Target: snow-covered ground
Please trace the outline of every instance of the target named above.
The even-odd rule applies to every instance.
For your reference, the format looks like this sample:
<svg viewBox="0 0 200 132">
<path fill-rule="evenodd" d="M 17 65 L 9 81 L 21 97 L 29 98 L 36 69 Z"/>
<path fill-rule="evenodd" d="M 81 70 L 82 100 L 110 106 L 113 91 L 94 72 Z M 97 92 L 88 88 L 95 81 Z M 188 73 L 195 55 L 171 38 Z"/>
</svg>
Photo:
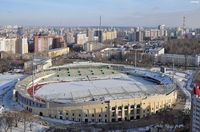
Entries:
<svg viewBox="0 0 200 132">
<path fill-rule="evenodd" d="M 35 95 L 39 97 L 44 97 L 47 99 L 53 99 L 55 100 L 60 99 L 64 100 L 71 99 L 73 94 L 73 98 L 79 98 L 80 100 L 79 101 L 85 101 L 86 97 L 90 97 L 91 94 L 93 98 L 104 95 L 103 97 L 106 99 L 104 100 L 109 100 L 111 97 L 109 96 L 104 96 L 108 95 L 108 90 L 112 97 L 113 98 L 128 97 L 131 95 L 124 95 L 124 91 L 130 92 L 129 93 L 133 96 L 138 96 L 134 93 L 141 93 L 145 91 L 146 92 L 152 94 L 158 89 L 155 88 L 157 88 L 155 84 L 138 77 L 130 77 L 126 75 L 121 76 L 123 77 L 103 80 L 82 81 L 69 82 L 57 83 L 53 83 L 45 85 L 40 89 L 38 91 L 37 90 Z M 82 100 L 80 98 L 84 98 Z"/>
<path fill-rule="evenodd" d="M 33 122 L 35 123 L 31 123 L 31 130 L 30 128 L 30 124 L 27 124 L 26 127 L 25 131 L 28 132 L 42 132 L 46 131 L 49 127 L 43 125 L 39 123 Z M 14 127 L 12 128 L 12 132 L 23 132 L 24 131 L 24 127 L 23 123 L 19 123 L 18 127 Z"/>
<path fill-rule="evenodd" d="M 19 110 L 20 107 L 14 102 L 12 100 L 12 93 L 15 86 L 18 80 L 25 78 L 24 77 L 24 75 L 20 74 L 14 74 L 7 73 L 3 74 L 0 74 L 0 115 L 1 117 L 2 112 L 6 111 Z M 30 124 L 27 124 L 26 131 L 27 132 L 42 132 L 49 128 L 48 127 L 48 126 L 43 125 L 41 122 L 35 122 L 31 124 L 31 130 L 30 129 Z M 24 131 L 24 127 L 22 122 L 18 124 L 18 127 L 12 127 L 12 132 L 20 132 Z M 0 128 L 0 132 L 2 131 L 6 131 L 2 128 Z"/>
<path fill-rule="evenodd" d="M 167 70 L 165 74 L 172 77 L 172 78 L 174 77 L 174 80 L 175 82 L 181 90 L 182 90 L 186 97 L 185 108 L 186 109 L 191 109 L 191 96 L 192 86 L 191 86 L 193 78 L 193 71 L 187 70 L 189 71 L 178 71 L 176 68 L 174 71 L 171 69 L 167 69 Z M 150 70 L 155 71 L 160 71 L 160 68 L 153 68 Z M 174 76 L 173 75 L 174 73 Z"/>
<path fill-rule="evenodd" d="M 49 123 L 55 125 L 56 124 L 60 125 L 58 124 L 63 124 L 61 125 L 66 124 L 66 125 L 69 124 L 74 124 L 79 122 L 75 122 L 67 120 L 62 120 L 53 118 L 45 117 L 41 117 L 41 119 L 48 122 Z"/>
<path fill-rule="evenodd" d="M 4 111 L 6 110 L 10 110 L 14 108 L 13 105 L 12 96 L 12 92 L 14 87 L 18 80 L 22 79 L 23 77 L 23 75 L 21 74 L 14 74 L 7 73 L 3 74 L 0 74 L 0 114 L 4 109 Z"/>
<path fill-rule="evenodd" d="M 175 131 L 175 128 L 181 128 L 184 126 L 182 125 L 178 125 L 174 126 L 166 125 L 165 126 L 161 125 L 150 125 L 152 126 L 148 126 L 141 128 L 128 129 L 127 132 L 145 132 L 150 130 L 151 131 L 158 131 L 159 128 L 167 128 L 167 130 L 173 132 L 171 131 Z M 118 131 L 120 132 L 120 130 Z"/>
<path fill-rule="evenodd" d="M 193 74 L 193 71 L 186 71 L 182 72 L 178 71 L 174 71 L 174 77 L 173 75 L 173 71 L 167 71 L 166 74 L 175 78 L 174 79 L 175 82 L 185 95 L 186 99 L 185 105 L 185 109 L 191 109 L 191 92 L 192 88 L 191 86 Z"/>
</svg>

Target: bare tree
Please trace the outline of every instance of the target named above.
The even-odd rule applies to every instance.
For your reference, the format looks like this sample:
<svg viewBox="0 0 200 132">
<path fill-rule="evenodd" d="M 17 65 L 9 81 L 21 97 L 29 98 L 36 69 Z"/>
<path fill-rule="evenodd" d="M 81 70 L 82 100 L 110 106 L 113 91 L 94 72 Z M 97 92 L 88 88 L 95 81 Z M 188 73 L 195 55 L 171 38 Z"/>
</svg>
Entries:
<svg viewBox="0 0 200 132">
<path fill-rule="evenodd" d="M 20 122 L 21 118 L 21 114 L 18 112 L 13 112 L 12 115 L 15 128 L 16 127 L 18 127 L 18 123 Z"/>
<path fill-rule="evenodd" d="M 30 116 L 29 117 L 28 121 L 29 123 L 29 127 L 30 131 L 32 131 L 32 127 L 33 123 L 34 122 L 38 119 L 32 115 Z"/>
<path fill-rule="evenodd" d="M 21 117 L 24 128 L 24 132 L 26 132 L 26 128 L 28 127 L 28 124 L 31 132 L 32 130 L 32 126 L 33 122 L 37 119 L 30 113 L 25 111 L 23 112 L 21 112 Z"/>
<path fill-rule="evenodd" d="M 12 132 L 13 120 L 12 115 L 11 117 L 9 113 L 4 113 L 0 118 L 0 125 L 1 129 L 0 130 L 3 130 L 4 132 L 8 132 L 9 128 Z"/>
<path fill-rule="evenodd" d="M 26 130 L 29 118 L 30 114 L 29 112 L 23 111 L 22 113 L 21 111 L 21 116 L 24 129 L 24 132 L 26 132 Z"/>
</svg>

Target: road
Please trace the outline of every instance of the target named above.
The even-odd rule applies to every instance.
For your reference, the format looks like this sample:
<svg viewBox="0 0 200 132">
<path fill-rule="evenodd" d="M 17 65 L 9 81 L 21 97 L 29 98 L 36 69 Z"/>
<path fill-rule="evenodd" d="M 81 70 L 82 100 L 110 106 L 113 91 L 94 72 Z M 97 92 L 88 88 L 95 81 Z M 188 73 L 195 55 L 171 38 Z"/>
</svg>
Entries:
<svg viewBox="0 0 200 132">
<path fill-rule="evenodd" d="M 0 113 L 3 111 L 1 110 L 6 111 L 15 110 L 19 108 L 20 107 L 15 107 L 17 106 L 15 102 L 12 101 L 13 94 L 13 90 L 15 86 L 18 81 L 19 80 L 23 78 L 23 75 L 16 75 L 18 76 L 14 75 L 7 74 L 5 75 L 7 80 L 6 81 L 7 82 L 4 82 L 4 84 L 0 86 L 0 105 L 1 109 Z M 4 81 L 6 80 L 1 79 L 3 80 L 0 80 L 3 82 Z M 1 75 L 3 79 L 3 77 L 5 76 Z M 8 80 L 10 81 L 7 81 Z"/>
</svg>

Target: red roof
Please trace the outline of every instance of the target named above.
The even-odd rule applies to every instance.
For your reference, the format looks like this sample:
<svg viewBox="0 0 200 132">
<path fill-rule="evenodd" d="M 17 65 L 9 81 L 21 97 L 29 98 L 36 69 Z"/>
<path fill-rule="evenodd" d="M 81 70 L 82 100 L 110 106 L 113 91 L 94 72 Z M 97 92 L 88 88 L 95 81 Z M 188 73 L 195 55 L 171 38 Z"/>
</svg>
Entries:
<svg viewBox="0 0 200 132">
<path fill-rule="evenodd" d="M 200 96 L 200 88 L 197 84 L 194 88 L 194 94 Z"/>
</svg>

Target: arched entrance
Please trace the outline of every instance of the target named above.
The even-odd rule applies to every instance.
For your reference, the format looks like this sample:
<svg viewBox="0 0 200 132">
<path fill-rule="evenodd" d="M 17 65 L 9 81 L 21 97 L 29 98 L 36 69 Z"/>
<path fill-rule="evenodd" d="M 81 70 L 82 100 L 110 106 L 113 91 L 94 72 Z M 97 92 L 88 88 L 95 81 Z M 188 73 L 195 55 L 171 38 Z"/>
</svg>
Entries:
<svg viewBox="0 0 200 132">
<path fill-rule="evenodd" d="M 41 116 L 43 116 L 43 113 L 41 112 L 38 114 Z"/>
</svg>

